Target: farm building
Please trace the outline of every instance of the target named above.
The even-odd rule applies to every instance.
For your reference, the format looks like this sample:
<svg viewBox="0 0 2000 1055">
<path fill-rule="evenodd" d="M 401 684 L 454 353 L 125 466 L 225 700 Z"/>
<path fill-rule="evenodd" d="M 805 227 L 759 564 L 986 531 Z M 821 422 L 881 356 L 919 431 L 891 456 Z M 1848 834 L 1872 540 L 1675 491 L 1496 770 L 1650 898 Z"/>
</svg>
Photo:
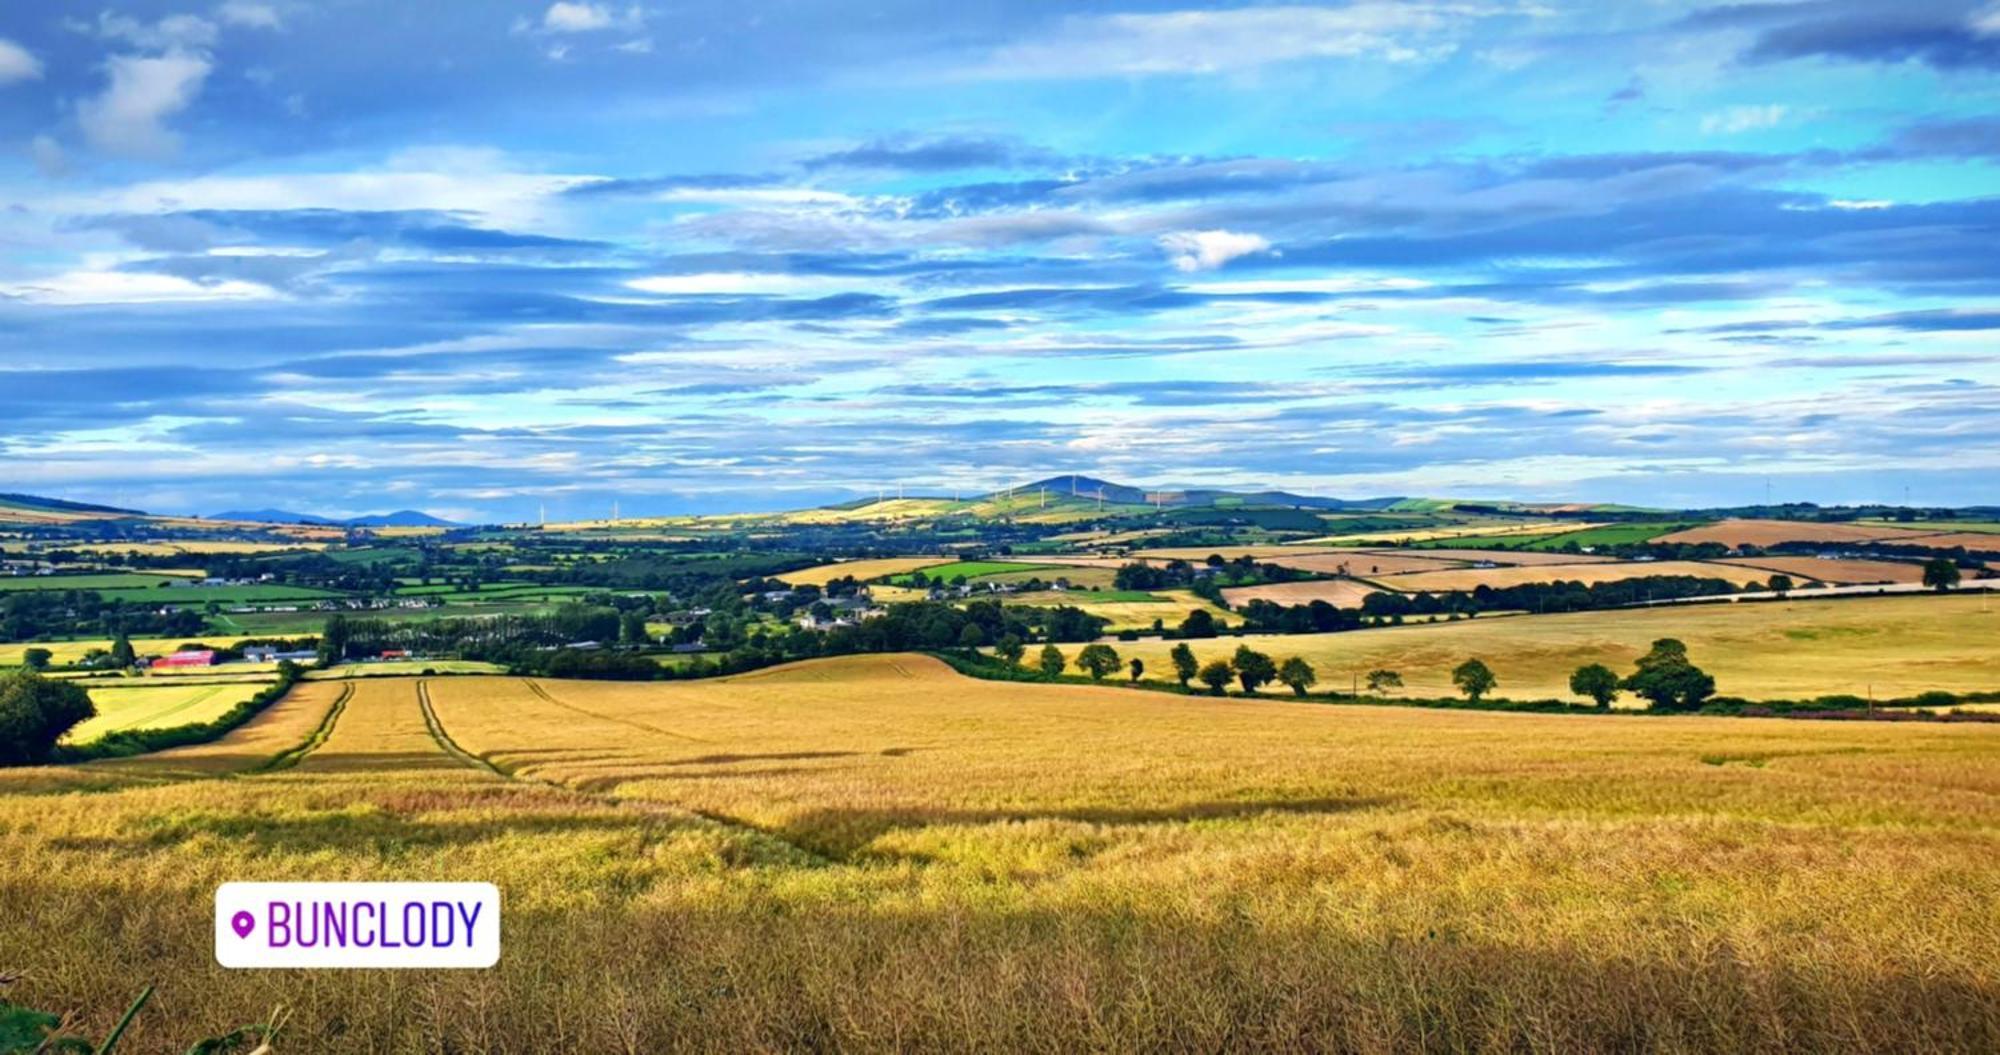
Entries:
<svg viewBox="0 0 2000 1055">
<path fill-rule="evenodd" d="M 149 665 L 154 668 L 177 668 L 214 666 L 216 653 L 212 650 L 192 650 L 179 652 L 153 659 Z"/>
</svg>

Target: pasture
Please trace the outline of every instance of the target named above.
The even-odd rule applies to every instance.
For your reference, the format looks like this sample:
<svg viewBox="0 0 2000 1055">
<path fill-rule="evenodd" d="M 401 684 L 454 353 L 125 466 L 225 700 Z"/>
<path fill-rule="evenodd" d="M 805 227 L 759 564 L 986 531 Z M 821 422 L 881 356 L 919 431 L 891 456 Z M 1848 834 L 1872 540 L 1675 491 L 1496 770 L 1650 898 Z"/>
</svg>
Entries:
<svg viewBox="0 0 2000 1055">
<path fill-rule="evenodd" d="M 2000 915 L 2000 730 L 1991 727 L 1468 713 L 1211 700 L 1096 688 L 970 681 L 921 656 L 820 660 L 720 681 L 663 685 L 460 678 L 380 681 L 307 687 L 245 727 L 328 734 L 290 768 L 233 779 L 157 783 L 180 770 L 126 763 L 0 773 L 0 902 L 0 943 L 22 974 L 9 998 L 70 1009 L 101 1034 L 139 983 L 161 985 L 127 1042 L 139 1052 L 291 1007 L 280 1052 L 781 1050 L 1991 1050 L 2000 1043 Z M 221 880 L 305 878 L 487 880 L 501 885 L 507 920 L 502 962 L 491 972 L 228 972 L 212 962 L 211 894 Z M 239 743 L 213 772 L 249 773 L 267 760 Z"/>
<path fill-rule="evenodd" d="M 973 560 L 952 562 L 922 569 L 928 581 L 934 583 L 946 583 L 962 578 L 969 581 L 985 576 L 1010 573 L 1035 573 L 1051 579 L 1065 571 L 1061 566 L 1027 562 Z M 889 581 L 896 585 L 910 585 L 913 573 L 903 573 L 890 577 Z"/>
<path fill-rule="evenodd" d="M 1625 674 L 1656 638 L 1676 637 L 1687 643 L 1692 660 L 1716 677 L 1718 693 L 1752 699 L 1800 699 L 1840 693 L 1885 698 L 1931 690 L 1990 691 L 2000 688 L 2000 604 L 1975 596 L 1895 596 L 1682 605 L 1531 616 L 1491 616 L 1461 621 L 1315 635 L 1260 635 L 1189 642 L 1200 659 L 1226 658 L 1242 642 L 1279 659 L 1297 654 L 1315 666 L 1324 688 L 1341 690 L 1376 668 L 1398 671 L 1412 696 L 1456 696 L 1450 671 L 1467 658 L 1481 658 L 1498 677 L 1497 697 L 1509 699 L 1571 699 L 1566 680 L 1577 666 L 1597 661 Z M 1171 677 L 1167 653 L 1175 642 L 1149 641 L 1115 644 L 1122 657 L 1140 656 L 1155 680 Z M 1080 646 L 1065 646 L 1072 661 Z"/>
</svg>

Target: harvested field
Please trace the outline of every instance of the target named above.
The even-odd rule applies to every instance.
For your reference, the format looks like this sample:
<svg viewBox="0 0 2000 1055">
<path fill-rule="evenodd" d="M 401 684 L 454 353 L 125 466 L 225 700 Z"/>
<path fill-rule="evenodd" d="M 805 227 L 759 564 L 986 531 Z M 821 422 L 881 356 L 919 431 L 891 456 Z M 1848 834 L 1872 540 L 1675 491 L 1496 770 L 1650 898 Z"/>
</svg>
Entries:
<svg viewBox="0 0 2000 1055">
<path fill-rule="evenodd" d="M 1784 542 L 1862 542 L 1880 540 L 1912 539 L 1932 532 L 1860 524 L 1804 522 L 1748 519 L 1734 519 L 1660 536 L 1657 541 L 1671 543 L 1696 543 L 1713 542 L 1732 547 L 1744 545 L 1769 546 Z"/>
<path fill-rule="evenodd" d="M 1214 554 L 1230 561 L 1244 556 L 1259 560 L 1275 557 L 1333 553 L 1338 551 L 1332 547 L 1321 545 L 1265 544 L 1203 547 L 1185 547 L 1144 549 L 1135 551 L 1134 555 L 1163 560 L 1182 560 L 1199 563 Z"/>
<path fill-rule="evenodd" d="M 1766 556 L 1754 558 L 1731 558 L 1717 562 L 1787 574 L 1800 581 L 1813 580 L 1837 584 L 1857 584 L 1895 582 L 1921 582 L 1922 566 L 1916 563 L 1803 557 Z"/>
<path fill-rule="evenodd" d="M 1254 600 L 1264 600 L 1286 606 L 1309 604 L 1317 600 L 1342 608 L 1358 608 L 1369 593 L 1382 592 L 1380 587 L 1347 579 L 1336 579 L 1227 588 L 1222 592 L 1233 607 Z"/>
<path fill-rule="evenodd" d="M 1727 564 L 1685 561 L 1650 561 L 1646 562 L 1600 562 L 1573 564 L 1544 564 L 1483 569 L 1469 568 L 1384 576 L 1376 579 L 1381 585 L 1405 592 L 1471 590 L 1481 585 L 1497 587 L 1557 581 L 1574 581 L 1588 584 L 1654 576 L 1694 576 L 1727 580 L 1739 586 L 1768 579 L 1768 572 Z"/>
<path fill-rule="evenodd" d="M 1609 562 L 1617 559 L 1602 555 L 1555 553 L 1531 550 L 1497 550 L 1479 549 L 1425 548 L 1416 550 L 1368 550 L 1364 552 L 1453 560 L 1464 562 L 1488 562 L 1497 564 L 1525 566 L 1555 564 L 1576 564 Z"/>
<path fill-rule="evenodd" d="M 836 562 L 774 576 L 778 579 L 795 586 L 804 585 L 824 586 L 833 579 L 848 576 L 863 582 L 873 579 L 951 563 L 955 559 L 950 557 L 900 557 Z"/>
<path fill-rule="evenodd" d="M 1945 549 L 1962 548 L 1990 553 L 2000 552 L 2000 534 L 1989 532 L 1960 531 L 1951 533 L 1928 535 L 1907 540 L 1905 544 L 1922 546 L 1934 549 Z"/>
<path fill-rule="evenodd" d="M 1316 667 L 1323 682 L 1334 686 L 1378 668 L 1400 671 L 1410 696 L 1457 696 L 1449 672 L 1469 657 L 1484 660 L 1498 677 L 1497 697 L 1520 700 L 1570 698 L 1566 680 L 1576 667 L 1598 661 L 1624 674 L 1658 637 L 1676 637 L 1687 643 L 1693 661 L 1715 676 L 1719 693 L 1753 699 L 1801 699 L 1833 694 L 1907 696 L 1933 689 L 1959 692 L 2000 690 L 2000 604 L 1972 596 L 1895 595 L 1760 603 L 1710 603 L 1549 615 L 1482 617 L 1474 620 L 1316 635 L 1259 635 L 1192 643 L 1200 659 L 1225 658 L 1242 642 L 1278 658 L 1298 654 Z M 1165 672 L 1172 642 L 1146 641 L 1116 644 L 1121 655 L 1142 657 L 1151 671 Z"/>
</svg>

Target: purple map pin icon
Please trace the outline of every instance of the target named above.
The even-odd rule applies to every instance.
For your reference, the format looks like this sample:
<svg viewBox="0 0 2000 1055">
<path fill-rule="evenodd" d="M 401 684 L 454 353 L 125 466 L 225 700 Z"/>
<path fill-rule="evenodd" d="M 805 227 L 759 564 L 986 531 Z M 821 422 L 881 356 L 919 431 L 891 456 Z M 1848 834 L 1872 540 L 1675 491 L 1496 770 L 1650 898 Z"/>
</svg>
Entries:
<svg viewBox="0 0 2000 1055">
<path fill-rule="evenodd" d="M 254 917 L 248 911 L 239 911 L 232 916 L 231 924 L 233 929 L 239 938 L 246 938 L 254 928 Z"/>
</svg>

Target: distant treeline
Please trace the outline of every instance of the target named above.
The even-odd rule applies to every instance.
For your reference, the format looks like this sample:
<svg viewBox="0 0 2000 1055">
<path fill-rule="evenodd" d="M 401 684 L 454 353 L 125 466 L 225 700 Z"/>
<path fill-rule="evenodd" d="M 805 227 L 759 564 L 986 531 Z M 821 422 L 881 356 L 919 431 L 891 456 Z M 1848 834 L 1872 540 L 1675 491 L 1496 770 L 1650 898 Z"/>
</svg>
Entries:
<svg viewBox="0 0 2000 1055">
<path fill-rule="evenodd" d="M 93 590 L 34 589 L 0 592 L 0 641 L 13 642 L 66 638 L 113 637 L 121 633 L 141 636 L 172 637 L 201 634 L 206 624 L 200 612 L 182 609 L 162 614 L 156 601 L 106 600 Z"/>
</svg>

